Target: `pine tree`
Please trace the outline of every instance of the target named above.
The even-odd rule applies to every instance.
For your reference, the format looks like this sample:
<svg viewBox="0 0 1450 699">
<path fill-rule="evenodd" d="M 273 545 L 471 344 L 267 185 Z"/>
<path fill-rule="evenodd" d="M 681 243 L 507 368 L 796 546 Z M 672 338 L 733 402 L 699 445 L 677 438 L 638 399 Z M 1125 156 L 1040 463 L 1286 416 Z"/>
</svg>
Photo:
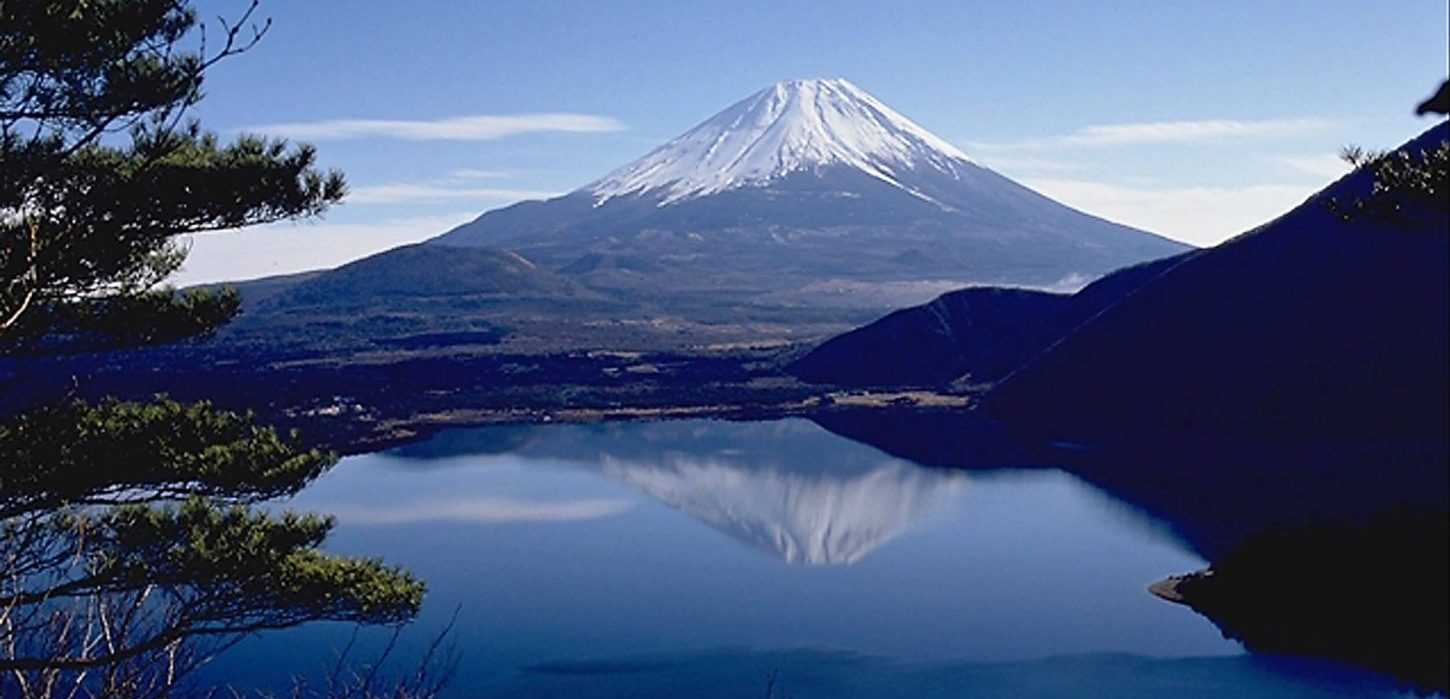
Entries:
<svg viewBox="0 0 1450 699">
<path fill-rule="evenodd" d="M 251 23 L 255 2 L 235 24 L 223 23 L 219 46 L 211 48 L 193 10 L 178 0 L 0 0 L 0 351 L 34 342 L 112 341 L 131 344 L 168 341 L 208 332 L 237 313 L 235 294 L 199 292 L 178 294 L 163 283 L 180 266 L 186 251 L 176 240 L 183 234 L 313 216 L 340 200 L 346 189 L 340 173 L 317 171 L 312 148 L 249 135 L 224 145 L 186 115 L 201 98 L 204 74 L 214 64 L 252 48 L 269 26 Z"/>
<path fill-rule="evenodd" d="M 188 669 L 251 632 L 322 619 L 394 624 L 415 615 L 424 586 L 405 571 L 375 561 L 328 555 L 318 548 L 333 524 L 328 517 L 269 512 L 256 503 L 298 491 L 336 460 L 255 423 L 251 416 L 170 401 L 81 403 L 58 397 L 54 403 L 0 420 L 0 696 L 164 696 Z M 253 48 L 270 25 L 253 23 L 256 2 L 210 38 L 185 0 L 0 0 L 0 352 L 61 352 L 83 347 L 153 344 L 209 333 L 239 311 L 235 292 L 176 291 L 164 283 L 185 258 L 182 234 L 314 216 L 341 199 L 346 189 L 340 173 L 317 171 L 312 148 L 250 135 L 225 144 L 186 115 L 202 96 L 203 76 L 212 65 Z"/>
</svg>

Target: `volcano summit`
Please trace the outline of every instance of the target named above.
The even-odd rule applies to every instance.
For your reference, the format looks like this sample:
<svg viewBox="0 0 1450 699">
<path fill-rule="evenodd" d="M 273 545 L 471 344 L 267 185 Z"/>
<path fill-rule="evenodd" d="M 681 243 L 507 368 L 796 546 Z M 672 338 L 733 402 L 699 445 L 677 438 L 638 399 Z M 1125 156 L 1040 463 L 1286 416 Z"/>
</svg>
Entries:
<svg viewBox="0 0 1450 699">
<path fill-rule="evenodd" d="M 931 201 L 915 187 L 933 176 L 959 180 L 971 163 L 965 154 L 890 109 L 845 79 L 783 82 L 739 102 L 673 141 L 586 188 L 601 204 L 616 196 L 662 196 L 661 205 L 744 187 L 766 187 L 795 173 L 844 166 Z"/>
<path fill-rule="evenodd" d="M 641 158 L 569 194 L 545 201 L 531 201 L 492 211 L 431 241 L 438 245 L 503 247 L 602 290 L 694 291 L 743 295 L 750 300 L 809 302 L 811 291 L 833 287 L 853 290 L 864 301 L 903 301 L 872 296 L 872 288 L 913 288 L 927 297 L 947 286 L 977 283 L 1048 285 L 1070 278 L 1091 278 L 1125 265 L 1182 252 L 1187 246 L 1071 209 L 974 163 L 967 155 L 844 79 L 785 81 L 751 95 Z"/>
</svg>

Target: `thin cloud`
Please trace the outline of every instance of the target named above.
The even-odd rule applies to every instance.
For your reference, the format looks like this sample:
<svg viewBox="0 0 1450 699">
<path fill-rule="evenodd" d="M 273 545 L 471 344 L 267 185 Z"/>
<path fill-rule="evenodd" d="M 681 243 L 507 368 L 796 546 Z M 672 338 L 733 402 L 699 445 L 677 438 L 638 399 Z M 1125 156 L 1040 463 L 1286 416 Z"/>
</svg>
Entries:
<svg viewBox="0 0 1450 699">
<path fill-rule="evenodd" d="M 1331 128 L 1335 122 L 1317 118 L 1246 120 L 1202 120 L 1146 122 L 1088 126 L 1069 134 L 1045 138 L 1003 143 L 977 142 L 970 144 L 971 148 L 984 151 L 1023 149 L 1027 150 L 1060 147 L 1105 147 L 1279 138 L 1298 136 Z"/>
<path fill-rule="evenodd" d="M 1053 283 L 1040 288 L 1045 291 L 1070 294 L 1079 291 L 1088 284 L 1094 281 L 1095 277 L 1077 272 L 1070 272 Z"/>
<path fill-rule="evenodd" d="M 991 157 L 979 163 L 996 171 L 1044 173 L 1060 173 L 1080 171 L 1085 168 L 1082 163 L 1027 156 L 1011 156 L 1004 155 Z"/>
<path fill-rule="evenodd" d="M 246 127 L 244 131 L 315 141 L 357 139 L 446 140 L 493 140 L 521 134 L 548 132 L 579 133 L 615 132 L 627 129 L 623 123 L 611 117 L 574 113 L 542 113 L 536 114 L 458 116 L 433 120 L 385 120 L 351 119 L 269 124 Z"/>
<path fill-rule="evenodd" d="M 389 204 L 406 202 L 445 201 L 461 199 L 472 200 L 492 200 L 511 201 L 529 199 L 547 199 L 561 194 L 553 191 L 501 188 L 457 187 L 435 184 L 397 183 L 391 184 L 355 187 L 351 189 L 345 203 L 356 204 Z"/>
<path fill-rule="evenodd" d="M 1035 179 L 1024 182 L 1030 187 L 1061 202 L 1092 214 L 1198 246 L 1211 246 L 1272 220 L 1298 205 L 1315 192 L 1318 187 L 1290 185 L 1263 185 L 1234 188 L 1212 187 L 1131 187 L 1068 179 Z"/>
<path fill-rule="evenodd" d="M 499 524 L 533 522 L 578 522 L 617 516 L 634 508 L 636 503 L 617 499 L 586 499 L 551 502 L 541 502 L 485 497 L 470 499 L 438 499 L 395 505 L 356 507 L 333 505 L 326 508 L 342 522 L 349 525 L 389 525 L 444 521 L 486 524 Z"/>
<path fill-rule="evenodd" d="M 494 179 L 508 177 L 507 173 L 501 171 L 480 169 L 465 168 L 453 170 L 450 174 L 452 177 L 460 179 Z"/>
</svg>

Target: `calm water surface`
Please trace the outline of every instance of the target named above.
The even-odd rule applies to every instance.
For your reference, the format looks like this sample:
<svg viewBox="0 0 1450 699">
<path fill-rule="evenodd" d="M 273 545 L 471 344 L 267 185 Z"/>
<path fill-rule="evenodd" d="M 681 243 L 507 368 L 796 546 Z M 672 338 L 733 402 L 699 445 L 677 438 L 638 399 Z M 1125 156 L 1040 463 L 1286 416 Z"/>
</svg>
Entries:
<svg viewBox="0 0 1450 699">
<path fill-rule="evenodd" d="M 1154 599 L 1144 587 L 1160 577 L 1205 566 L 1159 524 L 1060 470 L 962 471 L 918 467 L 800 420 L 750 423 L 703 421 L 461 429 L 391 451 L 347 459 L 286 506 L 335 513 L 340 523 L 327 548 L 340 553 L 380 556 L 425 578 L 430 589 L 420 619 L 405 635 L 400 655 L 408 656 L 457 613 L 454 639 L 462 662 L 449 696 L 642 696 L 759 697 L 774 672 L 776 697 L 909 696 L 1369 696 L 1391 694 L 1378 680 L 1333 665 L 1249 656 L 1191 610 Z M 281 687 L 308 657 L 320 671 L 353 632 L 350 626 L 317 625 L 251 639 L 211 665 L 207 675 Z M 381 644 L 381 634 L 367 633 L 363 653 Z"/>
</svg>

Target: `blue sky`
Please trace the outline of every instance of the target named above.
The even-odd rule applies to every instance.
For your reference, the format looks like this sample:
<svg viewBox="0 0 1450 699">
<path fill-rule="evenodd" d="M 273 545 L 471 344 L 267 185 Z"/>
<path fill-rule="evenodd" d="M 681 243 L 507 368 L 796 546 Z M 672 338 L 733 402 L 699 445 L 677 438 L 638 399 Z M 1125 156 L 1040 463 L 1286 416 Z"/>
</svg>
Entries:
<svg viewBox="0 0 1450 699">
<path fill-rule="evenodd" d="M 317 147 L 322 165 L 346 172 L 353 195 L 319 221 L 198 237 L 181 283 L 242 278 L 327 266 L 441 232 L 490 208 L 573 190 L 638 157 L 732 103 L 781 79 L 844 76 L 987 166 L 1080 209 L 1200 245 L 1214 244 L 1287 210 L 1342 172 L 1334 153 L 1345 143 L 1391 148 L 1431 125 L 1411 112 L 1447 73 L 1447 3 L 1443 0 L 1384 0 L 1377 2 L 1015 2 L 504 2 L 264 1 L 257 14 L 274 22 L 265 39 L 250 52 L 215 66 L 196 116 L 223 135 L 251 131 L 306 140 Z M 199 0 L 201 16 L 235 18 L 245 7 L 243 0 Z"/>
</svg>

